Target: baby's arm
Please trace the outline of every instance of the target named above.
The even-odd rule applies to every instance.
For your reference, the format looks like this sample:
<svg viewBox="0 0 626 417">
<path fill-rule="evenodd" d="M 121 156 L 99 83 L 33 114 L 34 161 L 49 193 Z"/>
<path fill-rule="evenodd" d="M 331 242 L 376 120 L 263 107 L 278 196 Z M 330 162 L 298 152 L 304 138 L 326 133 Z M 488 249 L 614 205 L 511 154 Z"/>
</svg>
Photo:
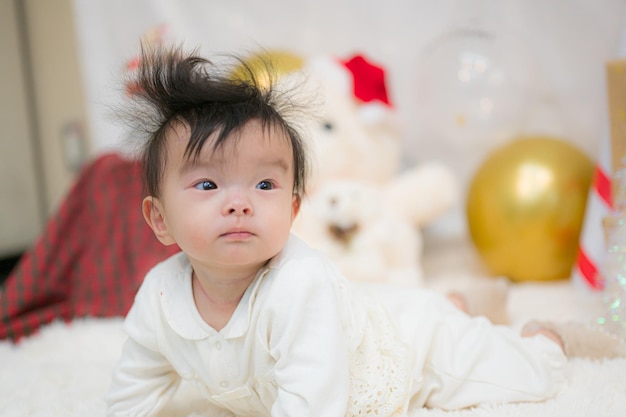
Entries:
<svg viewBox="0 0 626 417">
<path fill-rule="evenodd" d="M 345 415 L 348 398 L 348 385 L 349 377 L 346 342 L 339 312 L 338 298 L 334 286 L 325 275 L 329 272 L 315 261 L 309 262 L 300 262 L 286 265 L 274 285 L 279 287 L 272 294 L 268 300 L 271 304 L 271 318 L 268 322 L 270 353 L 276 361 L 274 372 L 278 386 L 277 398 L 272 408 L 272 417 L 295 416 L 336 417 Z"/>
<path fill-rule="evenodd" d="M 150 280 L 148 276 L 137 294 L 135 301 L 125 320 L 124 329 L 129 336 L 125 344 L 119 361 L 114 370 L 110 390 L 106 397 L 107 407 L 107 416 L 148 416 L 153 415 L 162 408 L 169 398 L 173 395 L 180 383 L 180 378 L 168 360 L 158 349 L 157 336 L 158 321 L 160 317 L 158 303 L 154 296 L 158 291 L 155 285 L 155 280 Z"/>
<path fill-rule="evenodd" d="M 124 346 L 121 358 L 115 369 L 110 390 L 106 398 L 107 406 L 107 416 L 146 416 L 153 415 L 164 406 L 167 401 L 171 398 L 178 387 L 180 379 L 166 359 L 159 353 L 143 346 L 132 339 L 128 339 Z"/>
</svg>

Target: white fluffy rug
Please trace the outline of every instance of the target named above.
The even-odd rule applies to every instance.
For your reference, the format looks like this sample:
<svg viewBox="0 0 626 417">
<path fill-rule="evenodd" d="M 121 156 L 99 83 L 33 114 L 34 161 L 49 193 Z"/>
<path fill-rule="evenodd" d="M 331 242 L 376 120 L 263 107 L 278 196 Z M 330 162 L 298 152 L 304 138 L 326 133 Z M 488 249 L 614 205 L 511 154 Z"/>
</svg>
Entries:
<svg viewBox="0 0 626 417">
<path fill-rule="evenodd" d="M 56 323 L 45 328 L 37 335 L 16 346 L 5 343 L 0 343 L 0 415 L 13 417 L 26 416 L 92 417 L 104 416 L 104 403 L 102 398 L 108 387 L 111 369 L 117 358 L 124 336 L 121 330 L 121 320 L 86 319 L 76 321 L 69 325 Z M 436 410 L 412 410 L 410 415 L 414 417 L 429 416 L 481 417 L 485 416 L 512 417 L 553 417 L 557 416 L 578 417 L 626 417 L 626 359 L 598 362 L 574 359 L 570 365 L 570 384 L 560 396 L 548 402 L 500 405 L 487 405 L 474 409 L 451 412 Z M 204 416 L 202 402 L 189 387 L 183 386 L 175 400 L 161 415 L 170 417 L 187 416 Z"/>
<path fill-rule="evenodd" d="M 103 396 L 108 388 L 111 370 L 118 357 L 124 338 L 121 319 L 81 319 L 69 324 L 55 323 L 44 328 L 36 335 L 24 340 L 18 345 L 0 341 L 0 416 L 15 417 L 28 416 L 93 417 L 104 416 Z M 473 409 L 450 412 L 423 409 L 411 410 L 410 417 L 449 417 L 553 417 L 557 416 L 578 417 L 626 417 L 626 359 L 601 361 L 578 360 L 571 360 L 569 367 L 569 385 L 557 398 L 543 403 L 492 404 Z M 513 285 L 510 291 L 509 308 L 512 326 L 517 327 L 530 318 L 558 320 L 591 319 L 576 289 L 567 281 L 553 283 Z M 467 260 L 456 257 L 458 264 L 446 258 L 444 266 L 436 259 L 431 259 L 430 268 L 437 270 L 438 274 L 430 273 L 430 282 L 437 281 L 433 287 L 454 287 L 461 281 L 471 282 Z M 188 386 L 183 386 L 174 401 L 161 415 L 170 417 L 187 416 L 204 416 L 202 402 Z"/>
</svg>

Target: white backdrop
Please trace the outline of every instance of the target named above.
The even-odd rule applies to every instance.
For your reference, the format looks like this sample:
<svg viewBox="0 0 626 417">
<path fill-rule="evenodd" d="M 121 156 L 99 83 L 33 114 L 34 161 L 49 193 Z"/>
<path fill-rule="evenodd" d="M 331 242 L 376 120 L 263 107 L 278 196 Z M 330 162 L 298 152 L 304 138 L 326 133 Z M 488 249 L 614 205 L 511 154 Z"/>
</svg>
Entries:
<svg viewBox="0 0 626 417">
<path fill-rule="evenodd" d="M 449 131 L 428 126 L 425 121 L 437 119 L 428 116 L 428 104 L 418 102 L 424 86 L 418 75 L 427 61 L 423 58 L 433 42 L 455 25 L 463 8 L 482 7 L 491 12 L 485 15 L 484 22 L 511 61 L 507 70 L 520 73 L 525 98 L 517 108 L 515 128 L 517 132 L 544 133 L 557 135 L 573 142 L 594 158 L 598 151 L 600 140 L 606 129 L 605 61 L 615 57 L 626 10 L 624 0 L 396 0 L 382 1 L 360 0 L 320 0 L 312 1 L 264 0 L 74 0 L 74 6 L 93 151 L 99 153 L 112 148 L 124 149 L 121 131 L 111 121 L 109 108 L 120 99 L 120 78 L 127 60 L 137 53 L 140 38 L 161 25 L 167 27 L 168 38 L 192 47 L 199 47 L 203 54 L 255 52 L 258 48 L 287 50 L 303 56 L 330 55 L 345 57 L 358 52 L 363 53 L 387 69 L 389 94 L 403 124 L 407 159 L 412 163 L 432 159 L 447 162 L 466 182 L 474 168 L 499 139 L 488 137 L 469 143 L 462 137 L 448 137 Z"/>
</svg>

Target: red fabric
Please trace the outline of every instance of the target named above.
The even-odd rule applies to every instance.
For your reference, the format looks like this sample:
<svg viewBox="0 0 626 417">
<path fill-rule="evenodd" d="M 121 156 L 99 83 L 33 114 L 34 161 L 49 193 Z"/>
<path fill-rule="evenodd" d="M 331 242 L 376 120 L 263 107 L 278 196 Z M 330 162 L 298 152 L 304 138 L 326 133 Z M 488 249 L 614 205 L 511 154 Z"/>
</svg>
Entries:
<svg viewBox="0 0 626 417">
<path fill-rule="evenodd" d="M 141 215 L 142 182 L 138 163 L 113 154 L 106 154 L 99 157 L 85 167 L 55 215 L 50 218 L 42 234 L 35 243 L 22 257 L 0 290 L 0 339 L 18 339 L 33 333 L 41 326 L 57 319 L 70 320 L 76 317 L 92 316 L 101 317 L 124 316 L 132 304 L 135 294 L 145 275 L 152 266 L 179 250 L 176 246 L 166 247 L 160 244 Z"/>
<path fill-rule="evenodd" d="M 363 102 L 369 102 L 377 100 L 391 107 L 386 87 L 385 72 L 384 68 L 380 67 L 369 62 L 361 55 L 356 55 L 346 61 L 340 61 L 351 73 L 353 77 L 353 93 L 356 98 Z"/>
</svg>

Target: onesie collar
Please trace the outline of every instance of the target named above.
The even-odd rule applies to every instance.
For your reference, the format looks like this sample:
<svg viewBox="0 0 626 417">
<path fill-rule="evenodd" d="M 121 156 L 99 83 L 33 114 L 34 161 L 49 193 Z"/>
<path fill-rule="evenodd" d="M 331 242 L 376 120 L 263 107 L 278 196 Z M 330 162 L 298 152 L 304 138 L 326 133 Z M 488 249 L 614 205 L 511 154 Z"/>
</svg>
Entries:
<svg viewBox="0 0 626 417">
<path fill-rule="evenodd" d="M 246 290 L 231 318 L 225 327 L 218 332 L 204 321 L 197 310 L 193 296 L 192 283 L 192 268 L 187 256 L 181 253 L 178 259 L 177 273 L 161 281 L 160 298 L 163 310 L 167 323 L 180 337 L 190 340 L 201 340 L 218 334 L 227 339 L 244 336 L 249 327 L 251 313 L 260 284 L 269 270 L 267 266 L 262 267 Z"/>
</svg>

